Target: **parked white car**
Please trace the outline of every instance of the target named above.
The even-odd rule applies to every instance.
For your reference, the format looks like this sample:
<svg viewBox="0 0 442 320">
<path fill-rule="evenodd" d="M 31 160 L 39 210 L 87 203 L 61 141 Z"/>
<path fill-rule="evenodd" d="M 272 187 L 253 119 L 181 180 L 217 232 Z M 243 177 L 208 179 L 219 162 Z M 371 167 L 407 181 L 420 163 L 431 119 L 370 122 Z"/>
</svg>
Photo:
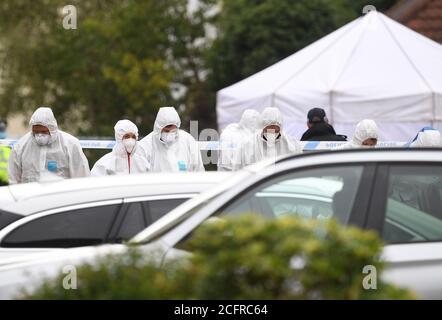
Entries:
<svg viewBox="0 0 442 320">
<path fill-rule="evenodd" d="M 269 217 L 276 217 L 282 214 L 299 215 L 306 218 L 335 218 L 344 224 L 349 224 L 377 231 L 387 243 L 382 256 L 389 266 L 384 274 L 385 280 L 413 290 L 423 298 L 442 300 L 442 150 L 375 149 L 371 150 L 350 150 L 314 153 L 285 157 L 274 162 L 265 162 L 246 168 L 217 186 L 177 207 L 134 237 L 130 242 L 138 245 L 144 252 L 161 252 L 161 260 L 188 254 L 178 248 L 189 239 L 196 228 L 209 219 L 251 211 Z M 73 265 L 93 259 L 102 254 L 123 252 L 127 249 L 122 245 L 106 245 L 96 248 L 90 247 L 66 250 L 63 255 L 45 254 L 36 259 L 15 259 L 0 267 L 0 298 L 10 298 L 17 294 L 17 289 L 26 285 L 28 289 L 38 284 L 41 278 L 30 278 L 29 275 L 44 273 L 51 277 L 59 273 L 65 265 Z"/>
<path fill-rule="evenodd" d="M 204 173 L 174 174 L 154 174 L 115 176 L 81 179 L 72 179 L 46 183 L 37 183 L 19 184 L 0 188 L 0 266 L 5 259 L 25 254 L 36 254 L 48 251 L 58 251 L 63 248 L 97 245 L 107 243 L 119 243 L 129 240 L 136 234 L 180 204 L 228 177 L 229 173 L 205 172 Z"/>
</svg>

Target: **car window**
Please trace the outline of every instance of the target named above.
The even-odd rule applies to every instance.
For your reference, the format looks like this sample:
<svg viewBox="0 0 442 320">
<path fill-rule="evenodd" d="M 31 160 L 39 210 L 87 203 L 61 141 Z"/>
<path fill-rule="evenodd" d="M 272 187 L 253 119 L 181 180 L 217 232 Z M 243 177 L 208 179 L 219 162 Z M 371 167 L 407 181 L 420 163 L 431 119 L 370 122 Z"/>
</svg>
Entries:
<svg viewBox="0 0 442 320">
<path fill-rule="evenodd" d="M 139 202 L 128 203 L 123 210 L 125 211 L 125 216 L 116 237 L 116 242 L 120 242 L 129 240 L 148 226 L 188 199 L 186 198 L 182 199 L 176 199 L 154 200 Z"/>
<path fill-rule="evenodd" d="M 384 222 L 382 233 L 383 239 L 388 243 L 403 243 L 442 240 L 442 167 L 429 165 L 423 166 L 403 166 L 397 165 L 391 167 L 389 174 L 388 197 Z"/>
<path fill-rule="evenodd" d="M 157 220 L 187 200 L 189 198 L 183 198 L 179 199 L 172 199 L 145 201 L 146 213 L 146 220 L 149 225 Z"/>
<path fill-rule="evenodd" d="M 290 173 L 265 182 L 237 199 L 231 204 L 221 210 L 221 214 L 234 215 L 245 213 L 257 213 L 269 218 L 282 217 L 288 215 L 309 218 L 327 219 L 334 217 L 343 223 L 347 223 L 350 215 L 362 175 L 363 166 L 348 166 L 342 167 L 319 168 Z"/>
<path fill-rule="evenodd" d="M 57 248 L 66 248 L 100 244 L 105 242 L 109 231 L 120 205 L 108 205 L 75 210 L 46 216 L 31 221 L 11 231 L 3 240 L 1 244 L 2 247 L 23 247 L 36 248 L 40 247 Z"/>
<path fill-rule="evenodd" d="M 1 229 L 13 222 L 17 220 L 22 218 L 23 216 L 5 211 L 0 210 L 0 229 Z"/>
<path fill-rule="evenodd" d="M 145 218 L 145 214 L 143 206 L 143 202 L 133 202 L 135 203 L 130 203 L 125 206 L 125 215 L 119 230 L 116 241 L 120 242 L 131 239 L 134 236 L 139 232 L 144 229 L 147 225 Z"/>
</svg>

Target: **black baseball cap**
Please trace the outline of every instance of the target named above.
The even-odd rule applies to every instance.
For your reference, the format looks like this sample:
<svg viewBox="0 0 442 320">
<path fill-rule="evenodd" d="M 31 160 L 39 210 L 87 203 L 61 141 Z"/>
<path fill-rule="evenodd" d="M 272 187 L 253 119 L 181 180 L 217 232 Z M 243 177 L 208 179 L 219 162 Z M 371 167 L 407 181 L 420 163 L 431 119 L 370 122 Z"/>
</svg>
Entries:
<svg viewBox="0 0 442 320">
<path fill-rule="evenodd" d="M 325 113 L 324 109 L 320 108 L 313 108 L 311 109 L 310 109 L 307 115 L 308 121 L 311 123 L 317 123 L 324 122 L 324 118 L 326 117 L 326 113 Z"/>
</svg>

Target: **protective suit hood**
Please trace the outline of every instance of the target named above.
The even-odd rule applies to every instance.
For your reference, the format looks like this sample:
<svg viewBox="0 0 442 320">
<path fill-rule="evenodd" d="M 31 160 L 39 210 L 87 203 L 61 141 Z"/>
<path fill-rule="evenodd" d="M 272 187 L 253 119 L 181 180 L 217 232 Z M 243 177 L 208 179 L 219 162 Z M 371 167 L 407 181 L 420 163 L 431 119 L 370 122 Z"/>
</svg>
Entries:
<svg viewBox="0 0 442 320">
<path fill-rule="evenodd" d="M 217 165 L 219 171 L 232 171 L 234 168 L 234 163 L 236 155 L 240 151 L 242 144 L 254 134 L 256 130 L 261 129 L 262 123 L 262 119 L 260 113 L 252 109 L 246 109 L 243 113 L 239 122 L 229 124 L 222 132 L 219 140 L 220 142 L 220 149 L 218 153 L 218 161 Z"/>
<path fill-rule="evenodd" d="M 239 122 L 240 127 L 245 129 L 251 132 L 253 132 L 258 129 L 262 127 L 262 121 L 261 114 L 255 110 L 251 109 L 246 109 L 243 113 Z"/>
<path fill-rule="evenodd" d="M 137 142 L 138 140 L 138 136 L 139 136 L 137 127 L 134 123 L 129 120 L 119 120 L 114 127 L 116 144 L 114 148 L 114 151 L 118 153 L 125 154 L 127 153 L 123 144 L 123 138 L 127 133 L 131 133 L 135 134 Z M 137 143 L 132 152 L 133 153 L 134 153 L 137 147 Z"/>
<path fill-rule="evenodd" d="M 262 113 L 262 123 L 261 128 L 263 129 L 268 126 L 272 125 L 276 125 L 282 128 L 283 122 L 283 117 L 279 109 L 278 108 L 270 107 L 266 107 Z"/>
<path fill-rule="evenodd" d="M 419 132 L 415 141 L 410 144 L 410 147 L 442 147 L 442 139 L 441 135 L 439 131 L 431 128 L 432 129 L 427 129 L 421 132 Z"/>
<path fill-rule="evenodd" d="M 131 133 L 135 134 L 137 139 L 138 139 L 138 129 L 136 125 L 134 123 L 129 120 L 119 120 L 114 127 L 115 133 L 115 139 L 117 143 L 119 142 L 121 143 L 125 134 L 130 133 Z"/>
<path fill-rule="evenodd" d="M 176 125 L 179 130 L 181 123 L 180 117 L 174 107 L 163 107 L 159 109 L 154 125 L 154 133 L 160 135 L 163 128 L 169 125 Z"/>
<path fill-rule="evenodd" d="M 91 174 L 93 176 L 117 175 L 126 174 L 138 174 L 150 171 L 150 165 L 147 160 L 143 149 L 139 147 L 138 136 L 138 128 L 134 123 L 128 120 L 119 120 L 114 127 L 116 144 L 114 147 L 113 151 L 105 155 L 97 161 L 92 169 Z M 128 154 L 123 143 L 123 137 L 128 133 L 134 133 L 137 141 L 131 153 Z"/>
<path fill-rule="evenodd" d="M 356 127 L 355 132 L 352 138 L 352 142 L 353 144 L 358 146 L 362 146 L 363 141 L 364 141 L 371 138 L 376 139 L 378 139 L 378 128 L 374 120 L 368 119 L 366 119 L 359 122 Z"/>
<path fill-rule="evenodd" d="M 35 111 L 31 117 L 29 124 L 31 128 L 31 132 L 32 130 L 32 126 L 36 125 L 40 125 L 48 128 L 48 129 L 50 133 L 50 139 L 49 144 L 53 143 L 57 138 L 58 132 L 58 125 L 54 115 L 50 107 L 40 107 Z"/>
</svg>

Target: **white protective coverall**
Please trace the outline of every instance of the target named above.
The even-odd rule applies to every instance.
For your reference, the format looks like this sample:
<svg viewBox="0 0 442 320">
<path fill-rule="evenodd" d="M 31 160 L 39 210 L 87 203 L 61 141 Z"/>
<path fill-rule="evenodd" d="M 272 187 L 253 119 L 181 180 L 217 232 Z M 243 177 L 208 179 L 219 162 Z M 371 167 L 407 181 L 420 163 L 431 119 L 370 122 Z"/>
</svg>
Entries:
<svg viewBox="0 0 442 320">
<path fill-rule="evenodd" d="M 435 147 L 442 147 L 442 138 L 440 132 L 437 130 L 426 130 L 422 132 L 419 132 L 416 140 L 410 144 L 411 149 L 412 148 L 416 148 Z"/>
<path fill-rule="evenodd" d="M 262 119 L 261 130 L 257 130 L 242 146 L 236 157 L 235 164 L 235 168 L 236 170 L 264 159 L 273 158 L 287 154 L 298 154 L 302 153 L 302 147 L 300 143 L 293 140 L 283 132 L 282 126 L 283 122 L 283 118 L 281 113 L 278 108 L 268 107 L 262 113 Z M 271 125 L 279 126 L 281 130 L 274 143 L 267 141 L 263 134 L 263 129 Z"/>
<path fill-rule="evenodd" d="M 218 171 L 232 171 L 234 168 L 234 162 L 236 158 L 236 154 L 241 150 L 242 143 L 243 143 L 252 136 L 257 129 L 261 128 L 262 119 L 260 113 L 252 109 L 246 109 L 243 113 L 239 123 L 233 123 L 228 125 L 223 131 L 220 137 L 220 148 L 218 155 Z"/>
<path fill-rule="evenodd" d="M 179 116 L 174 107 L 161 107 L 158 113 L 154 125 L 154 131 L 140 141 L 140 144 L 144 150 L 152 172 L 205 171 L 198 143 L 189 133 L 179 129 L 181 121 Z M 169 125 L 174 125 L 178 128 L 173 141 L 167 142 L 163 141 L 162 136 L 162 129 Z"/>
<path fill-rule="evenodd" d="M 128 151 L 123 141 L 123 136 L 129 133 L 135 134 L 137 141 L 138 139 L 138 128 L 134 123 L 128 120 L 119 120 L 114 127 L 116 144 L 111 152 L 105 155 L 97 161 L 91 171 L 92 176 L 118 175 L 121 174 L 134 174 L 145 173 L 149 171 L 149 164 L 146 158 L 144 150 L 139 145 L 138 140 Z"/>
<path fill-rule="evenodd" d="M 32 116 L 30 121 L 31 131 L 22 137 L 14 146 L 10 154 L 8 175 L 10 184 L 33 182 L 40 180 L 40 175 L 50 171 L 61 177 L 66 178 L 85 177 L 90 175 L 90 171 L 87 158 L 84 154 L 78 139 L 69 134 L 58 129 L 57 122 L 51 109 L 46 107 L 41 107 L 36 110 Z M 47 145 L 39 145 L 36 140 L 32 132 L 32 126 L 40 125 L 48 128 L 50 133 L 49 141 Z"/>
<path fill-rule="evenodd" d="M 374 148 L 370 146 L 365 146 L 362 144 L 365 140 L 370 139 L 378 139 L 378 128 L 374 120 L 366 119 L 359 122 L 356 126 L 355 132 L 353 136 L 351 141 L 348 142 L 338 149 L 343 149 L 366 148 Z"/>
</svg>

